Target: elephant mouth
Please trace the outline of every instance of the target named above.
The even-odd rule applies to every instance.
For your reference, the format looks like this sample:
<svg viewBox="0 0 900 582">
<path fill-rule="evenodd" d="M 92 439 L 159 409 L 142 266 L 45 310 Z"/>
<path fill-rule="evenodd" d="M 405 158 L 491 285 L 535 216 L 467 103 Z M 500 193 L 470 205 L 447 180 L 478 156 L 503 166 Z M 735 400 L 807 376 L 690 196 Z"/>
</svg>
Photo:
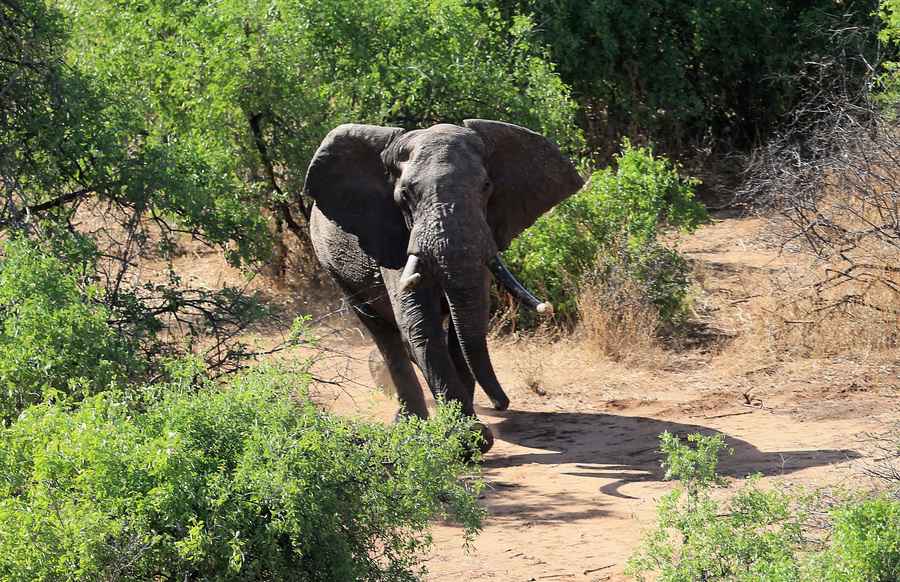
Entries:
<svg viewBox="0 0 900 582">
<path fill-rule="evenodd" d="M 487 265 L 496 280 L 502 284 L 515 298 L 527 307 L 534 310 L 539 314 L 548 317 L 553 315 L 554 309 L 552 304 L 539 299 L 521 283 L 507 267 L 498 253 L 489 260 Z M 411 290 L 417 286 L 423 277 L 419 271 L 419 257 L 414 254 L 410 254 L 400 277 L 400 285 L 401 291 Z"/>
</svg>

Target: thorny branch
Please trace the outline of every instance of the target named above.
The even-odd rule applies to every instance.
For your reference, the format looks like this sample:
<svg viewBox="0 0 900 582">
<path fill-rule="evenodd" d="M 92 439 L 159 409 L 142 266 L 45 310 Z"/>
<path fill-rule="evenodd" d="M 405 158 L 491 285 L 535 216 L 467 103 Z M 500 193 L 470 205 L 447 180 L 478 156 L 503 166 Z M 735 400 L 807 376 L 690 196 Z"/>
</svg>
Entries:
<svg viewBox="0 0 900 582">
<path fill-rule="evenodd" d="M 846 82 L 847 72 L 825 68 L 830 63 L 823 63 L 819 78 L 822 88 L 795 111 L 781 135 L 755 154 L 738 197 L 749 206 L 776 212 L 782 251 L 809 252 L 822 267 L 821 276 L 811 289 L 820 296 L 811 310 L 819 315 L 850 308 L 868 310 L 887 320 L 900 322 L 900 150 L 900 128 L 894 120 L 899 111 L 885 111 L 886 105 L 873 101 L 871 91 L 879 65 L 866 61 L 864 67 L 870 72 L 867 82 L 861 85 Z"/>
</svg>

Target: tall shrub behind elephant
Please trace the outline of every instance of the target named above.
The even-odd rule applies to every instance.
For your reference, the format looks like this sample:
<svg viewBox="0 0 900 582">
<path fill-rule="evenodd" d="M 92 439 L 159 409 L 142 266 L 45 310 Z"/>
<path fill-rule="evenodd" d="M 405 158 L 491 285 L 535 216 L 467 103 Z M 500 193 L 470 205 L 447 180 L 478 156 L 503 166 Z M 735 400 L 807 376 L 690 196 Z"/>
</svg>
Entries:
<svg viewBox="0 0 900 582">
<path fill-rule="evenodd" d="M 385 361 L 404 411 L 426 418 L 429 413 L 411 362 L 419 366 L 433 394 L 459 402 L 466 413 L 474 416 L 474 384 L 480 384 L 498 410 L 505 410 L 510 403 L 497 379 L 487 349 L 490 271 L 523 302 L 544 313 L 553 310 L 522 287 L 500 261 L 499 252 L 542 214 L 579 189 L 583 183 L 573 164 L 547 138 L 517 125 L 485 120 L 465 120 L 461 126 L 444 124 L 418 130 L 351 124 L 337 126 L 322 142 L 309 167 L 303 192 L 315 200 L 310 223 L 311 240 L 321 263 L 339 285 L 364 325 L 369 329 Z M 484 427 L 485 451 L 492 445 L 491 432 Z"/>
</svg>

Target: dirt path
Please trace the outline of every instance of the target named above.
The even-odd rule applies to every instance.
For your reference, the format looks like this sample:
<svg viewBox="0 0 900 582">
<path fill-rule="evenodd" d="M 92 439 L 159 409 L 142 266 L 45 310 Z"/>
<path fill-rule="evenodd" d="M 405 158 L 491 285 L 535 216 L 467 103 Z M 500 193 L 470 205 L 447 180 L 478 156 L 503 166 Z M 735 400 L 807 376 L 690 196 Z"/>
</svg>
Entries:
<svg viewBox="0 0 900 582">
<path fill-rule="evenodd" d="M 735 454 L 722 460 L 721 472 L 737 479 L 755 472 L 796 483 L 820 484 L 858 480 L 860 464 L 865 461 L 862 435 L 899 416 L 900 366 L 896 358 L 781 361 L 752 356 L 741 347 L 696 348 L 640 364 L 619 364 L 594 355 L 583 342 L 567 341 L 544 345 L 497 343 L 491 347 L 499 377 L 510 394 L 513 408 L 501 414 L 482 406 L 478 411 L 498 438 L 483 464 L 487 489 L 482 498 L 489 515 L 472 549 L 464 549 L 458 527 L 438 523 L 434 529 L 435 548 L 427 563 L 430 580 L 565 581 L 624 581 L 624 564 L 655 517 L 655 502 L 672 487 L 662 479 L 657 450 L 659 433 L 721 432 Z M 722 309 L 751 302 L 759 274 L 780 267 L 784 259 L 758 241 L 764 226 L 760 221 L 730 219 L 707 226 L 680 248 L 697 263 L 708 296 Z M 372 384 L 366 365 L 370 344 L 353 340 L 351 332 L 342 346 L 351 358 L 342 363 L 342 373 L 358 382 L 359 389 L 349 388 L 331 405 L 345 412 L 389 419 L 396 405 L 368 387 Z M 522 367 L 539 376 L 543 396 L 523 387 Z M 726 317 L 718 323 L 726 328 L 734 322 Z"/>
</svg>

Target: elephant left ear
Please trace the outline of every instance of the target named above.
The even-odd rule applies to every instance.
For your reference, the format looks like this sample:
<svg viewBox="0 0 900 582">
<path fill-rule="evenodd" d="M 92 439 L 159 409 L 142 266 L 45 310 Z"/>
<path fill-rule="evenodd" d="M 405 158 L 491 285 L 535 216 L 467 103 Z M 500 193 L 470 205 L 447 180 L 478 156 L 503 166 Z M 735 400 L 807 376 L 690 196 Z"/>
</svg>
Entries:
<svg viewBox="0 0 900 582">
<path fill-rule="evenodd" d="M 487 220 L 493 231 L 498 248 L 504 251 L 516 236 L 535 222 L 538 217 L 566 198 L 579 190 L 584 184 L 573 163 L 561 152 L 556 144 L 540 134 L 516 125 L 495 121 L 476 119 L 468 119 L 463 122 L 464 126 L 478 133 L 486 145 L 487 157 L 487 170 L 493 185 L 493 192 L 487 206 Z"/>
</svg>

